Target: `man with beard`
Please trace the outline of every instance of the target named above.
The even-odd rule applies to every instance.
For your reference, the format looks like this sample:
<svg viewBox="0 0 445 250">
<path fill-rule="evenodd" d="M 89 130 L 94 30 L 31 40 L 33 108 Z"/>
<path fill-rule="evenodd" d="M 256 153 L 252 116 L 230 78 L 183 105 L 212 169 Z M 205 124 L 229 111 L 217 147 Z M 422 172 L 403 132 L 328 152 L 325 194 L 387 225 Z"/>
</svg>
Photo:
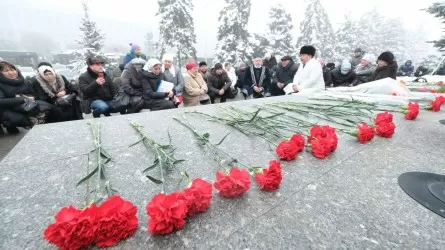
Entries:
<svg viewBox="0 0 445 250">
<path fill-rule="evenodd" d="M 225 103 L 227 98 L 231 98 L 232 94 L 230 88 L 232 83 L 228 75 L 224 69 L 222 63 L 216 63 L 213 69 L 209 72 L 207 76 L 208 94 L 210 96 L 210 100 L 212 104 L 215 102 L 216 97 L 221 97 L 220 102 Z"/>
<path fill-rule="evenodd" d="M 298 69 L 298 65 L 294 62 L 291 56 L 283 56 L 285 57 L 281 58 L 281 63 L 279 63 L 278 68 L 273 78 L 272 84 L 271 84 L 270 88 L 270 92 L 272 96 L 276 96 L 285 95 L 284 89 L 288 84 L 293 82 L 293 79 Z"/>
<path fill-rule="evenodd" d="M 244 82 L 243 93 L 245 98 L 260 98 L 265 97 L 266 92 L 268 91 L 271 80 L 271 75 L 270 70 L 265 66 L 263 66 L 263 61 L 260 55 L 253 55 L 253 65 L 246 69 L 246 72 L 244 78 Z"/>
</svg>

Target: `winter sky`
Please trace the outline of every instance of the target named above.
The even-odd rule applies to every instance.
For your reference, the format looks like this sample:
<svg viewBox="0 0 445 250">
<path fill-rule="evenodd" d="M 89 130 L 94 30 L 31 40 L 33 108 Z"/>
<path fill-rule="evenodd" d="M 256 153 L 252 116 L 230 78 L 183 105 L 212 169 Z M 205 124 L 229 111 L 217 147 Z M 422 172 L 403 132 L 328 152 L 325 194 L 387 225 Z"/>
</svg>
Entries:
<svg viewBox="0 0 445 250">
<path fill-rule="evenodd" d="M 8 36 L 13 38 L 19 39 L 21 32 L 44 32 L 55 40 L 62 49 L 71 43 L 80 33 L 78 29 L 82 13 L 81 0 L 16 0 L 12 1 L 2 0 L 0 11 L 4 25 L 0 30 L 0 37 Z M 158 32 L 158 20 L 155 16 L 158 9 L 157 0 L 90 0 L 90 16 L 98 25 L 106 35 L 106 44 L 110 47 L 119 45 L 126 49 L 129 42 L 134 42 L 144 46 L 144 36 L 149 31 L 153 31 L 156 40 Z M 426 40 L 439 38 L 441 34 L 441 26 L 438 20 L 431 15 L 421 10 L 437 0 L 408 1 L 401 0 L 320 0 L 327 11 L 335 30 L 343 20 L 344 15 L 349 13 L 354 17 L 358 18 L 363 13 L 375 7 L 385 16 L 402 18 L 406 27 L 413 31 L 421 29 L 425 32 Z M 194 11 L 195 30 L 197 35 L 197 46 L 198 56 L 212 56 L 215 48 L 219 13 L 224 4 L 224 0 L 192 0 L 195 6 Z M 287 7 L 292 15 L 295 28 L 295 36 L 299 34 L 299 24 L 304 17 L 305 5 L 305 0 L 252 0 L 252 6 L 249 27 L 249 32 L 260 32 L 265 30 L 268 19 L 268 11 L 272 6 L 280 3 Z"/>
</svg>

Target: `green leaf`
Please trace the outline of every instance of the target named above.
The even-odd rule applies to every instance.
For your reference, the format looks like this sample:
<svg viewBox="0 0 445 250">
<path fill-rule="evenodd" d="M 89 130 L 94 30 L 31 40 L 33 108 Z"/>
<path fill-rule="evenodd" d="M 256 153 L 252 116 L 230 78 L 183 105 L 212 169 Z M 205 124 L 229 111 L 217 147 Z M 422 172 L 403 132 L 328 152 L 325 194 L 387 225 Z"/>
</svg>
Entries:
<svg viewBox="0 0 445 250">
<path fill-rule="evenodd" d="M 228 137 L 230 133 L 227 134 L 221 139 L 219 143 L 216 144 L 216 146 L 217 146 L 221 145 L 224 140 Z"/>
<path fill-rule="evenodd" d="M 173 162 L 173 165 L 175 165 L 179 164 L 183 162 L 185 162 L 185 160 L 184 160 L 180 159 L 182 160 L 177 160 Z"/>
<path fill-rule="evenodd" d="M 160 145 L 160 148 L 164 150 L 166 150 L 170 148 L 172 146 L 170 145 Z"/>
<path fill-rule="evenodd" d="M 83 183 L 85 181 L 92 177 L 98 170 L 99 168 L 97 165 L 94 170 L 90 172 L 90 173 L 77 183 L 76 187 Z"/>
<path fill-rule="evenodd" d="M 156 159 L 153 164 L 154 165 L 149 166 L 149 167 L 142 171 L 144 173 L 156 167 L 159 163 L 159 159 Z"/>
<path fill-rule="evenodd" d="M 162 181 L 157 179 L 151 176 L 147 175 L 145 176 L 151 181 L 156 184 L 161 184 L 164 182 Z"/>
<path fill-rule="evenodd" d="M 130 145 L 129 147 L 132 147 L 138 144 L 144 140 L 142 139 L 141 139 L 136 142 Z"/>
<path fill-rule="evenodd" d="M 111 159 L 112 158 L 110 154 L 102 147 L 100 147 L 101 153 L 101 154 L 103 157 Z"/>
<path fill-rule="evenodd" d="M 111 158 L 102 158 L 102 165 L 108 164 L 111 160 Z"/>
<path fill-rule="evenodd" d="M 210 136 L 210 134 L 208 133 L 206 133 L 202 135 L 203 138 L 208 139 Z"/>
</svg>

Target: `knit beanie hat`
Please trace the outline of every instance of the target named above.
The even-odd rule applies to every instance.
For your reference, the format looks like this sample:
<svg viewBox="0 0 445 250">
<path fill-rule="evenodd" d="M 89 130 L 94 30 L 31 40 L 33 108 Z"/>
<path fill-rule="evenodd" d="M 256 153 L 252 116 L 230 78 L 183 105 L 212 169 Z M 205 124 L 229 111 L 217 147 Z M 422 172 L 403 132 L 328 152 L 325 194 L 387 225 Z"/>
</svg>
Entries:
<svg viewBox="0 0 445 250">
<path fill-rule="evenodd" d="M 138 50 L 136 49 L 140 49 L 142 48 L 138 45 L 133 43 L 130 43 L 131 49 L 133 51 Z"/>
<path fill-rule="evenodd" d="M 186 64 L 186 69 L 189 70 L 193 69 L 194 68 L 198 67 L 198 65 L 194 62 L 190 62 Z"/>
<path fill-rule="evenodd" d="M 394 54 L 389 51 L 385 51 L 387 52 L 383 52 L 378 58 L 378 60 L 384 61 L 389 64 L 393 63 L 394 61 Z"/>
<path fill-rule="evenodd" d="M 349 73 L 351 71 L 352 67 L 352 66 L 349 60 L 348 59 L 344 59 L 342 62 L 340 69 L 342 74 L 345 75 Z"/>
<path fill-rule="evenodd" d="M 216 63 L 214 67 L 215 70 L 222 69 L 223 69 L 223 65 L 220 63 Z"/>
</svg>

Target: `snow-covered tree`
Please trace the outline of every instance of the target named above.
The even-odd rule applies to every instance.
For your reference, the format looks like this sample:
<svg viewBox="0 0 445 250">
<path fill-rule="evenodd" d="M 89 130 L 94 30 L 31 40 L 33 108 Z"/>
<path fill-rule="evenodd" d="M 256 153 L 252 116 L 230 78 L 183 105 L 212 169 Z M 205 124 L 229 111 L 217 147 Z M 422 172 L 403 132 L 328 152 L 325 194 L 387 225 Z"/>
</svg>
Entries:
<svg viewBox="0 0 445 250">
<path fill-rule="evenodd" d="M 86 65 L 86 59 L 91 56 L 96 55 L 102 54 L 102 49 L 104 46 L 104 36 L 101 32 L 97 27 L 95 22 L 90 20 L 89 12 L 89 8 L 87 2 L 83 0 L 82 5 L 84 12 L 84 17 L 82 17 L 81 22 L 80 30 L 82 33 L 79 40 L 76 41 L 81 48 L 76 54 L 75 67 L 75 71 L 81 73 L 84 69 Z"/>
<path fill-rule="evenodd" d="M 395 57 L 399 64 L 401 64 L 405 61 L 411 58 L 411 51 L 408 50 L 408 44 L 414 41 L 406 41 L 406 31 L 403 25 L 403 22 L 399 19 L 387 19 L 383 24 L 383 33 L 385 34 L 381 41 L 381 52 L 388 50 L 392 52 L 395 56 Z"/>
<path fill-rule="evenodd" d="M 183 60 L 193 59 L 197 60 L 195 47 L 196 41 L 196 36 L 194 26 L 194 22 L 192 14 L 193 8 L 193 4 L 191 0 L 158 0 L 159 8 L 157 15 L 160 19 L 160 43 L 159 41 L 160 58 L 167 52 L 171 52 L 177 54 L 177 62 L 180 67 Z"/>
<path fill-rule="evenodd" d="M 437 2 L 433 4 L 428 8 L 424 10 L 433 15 L 440 20 L 441 20 L 441 22 L 445 24 L 445 2 Z M 444 53 L 445 51 L 445 36 L 442 36 L 440 40 L 433 41 L 434 47 L 438 48 L 440 52 Z"/>
<path fill-rule="evenodd" d="M 269 39 L 267 39 L 266 35 L 256 33 L 251 37 L 249 38 L 252 51 L 256 51 L 254 52 L 261 54 L 265 54 L 269 52 L 271 47 Z"/>
<path fill-rule="evenodd" d="M 266 34 L 266 38 L 268 38 L 270 45 L 268 52 L 279 56 L 280 57 L 287 55 L 294 55 L 296 50 L 293 45 L 294 41 L 292 33 L 294 28 L 292 18 L 289 12 L 280 4 L 270 10 L 269 15 L 270 19 L 268 25 L 268 31 Z"/>
<path fill-rule="evenodd" d="M 225 0 L 225 4 L 220 13 L 219 19 L 219 26 L 217 38 L 218 42 L 216 48 L 216 55 L 213 63 L 220 62 L 229 62 L 234 65 L 238 65 L 249 61 L 251 52 L 253 52 L 249 41 L 250 36 L 247 27 L 250 15 L 251 4 L 251 0 Z"/>
<path fill-rule="evenodd" d="M 352 19 L 350 15 L 345 15 L 344 21 L 337 30 L 335 35 L 337 40 L 336 52 L 338 57 L 337 60 L 340 60 L 349 57 L 352 51 L 353 51 L 357 48 L 361 48 L 363 43 L 363 38 L 367 38 L 365 37 L 363 32 L 358 26 L 357 22 Z"/>
<path fill-rule="evenodd" d="M 305 19 L 301 22 L 300 27 L 300 36 L 297 42 L 297 49 L 305 45 L 310 45 L 314 46 L 317 50 L 317 56 L 328 60 L 332 60 L 336 58 L 335 51 L 335 47 L 337 43 L 333 29 L 328 16 L 325 10 L 321 4 L 319 0 L 309 0 L 306 8 L 304 13 L 306 13 Z"/>
<path fill-rule="evenodd" d="M 376 8 L 374 8 L 367 12 L 362 16 L 358 22 L 358 29 L 362 30 L 364 35 L 359 38 L 362 50 L 375 55 L 379 55 L 382 51 L 390 50 L 390 48 L 384 48 L 382 41 L 388 36 L 384 32 L 384 26 L 385 26 L 384 22 L 385 18 L 382 16 L 380 14 Z"/>
</svg>

